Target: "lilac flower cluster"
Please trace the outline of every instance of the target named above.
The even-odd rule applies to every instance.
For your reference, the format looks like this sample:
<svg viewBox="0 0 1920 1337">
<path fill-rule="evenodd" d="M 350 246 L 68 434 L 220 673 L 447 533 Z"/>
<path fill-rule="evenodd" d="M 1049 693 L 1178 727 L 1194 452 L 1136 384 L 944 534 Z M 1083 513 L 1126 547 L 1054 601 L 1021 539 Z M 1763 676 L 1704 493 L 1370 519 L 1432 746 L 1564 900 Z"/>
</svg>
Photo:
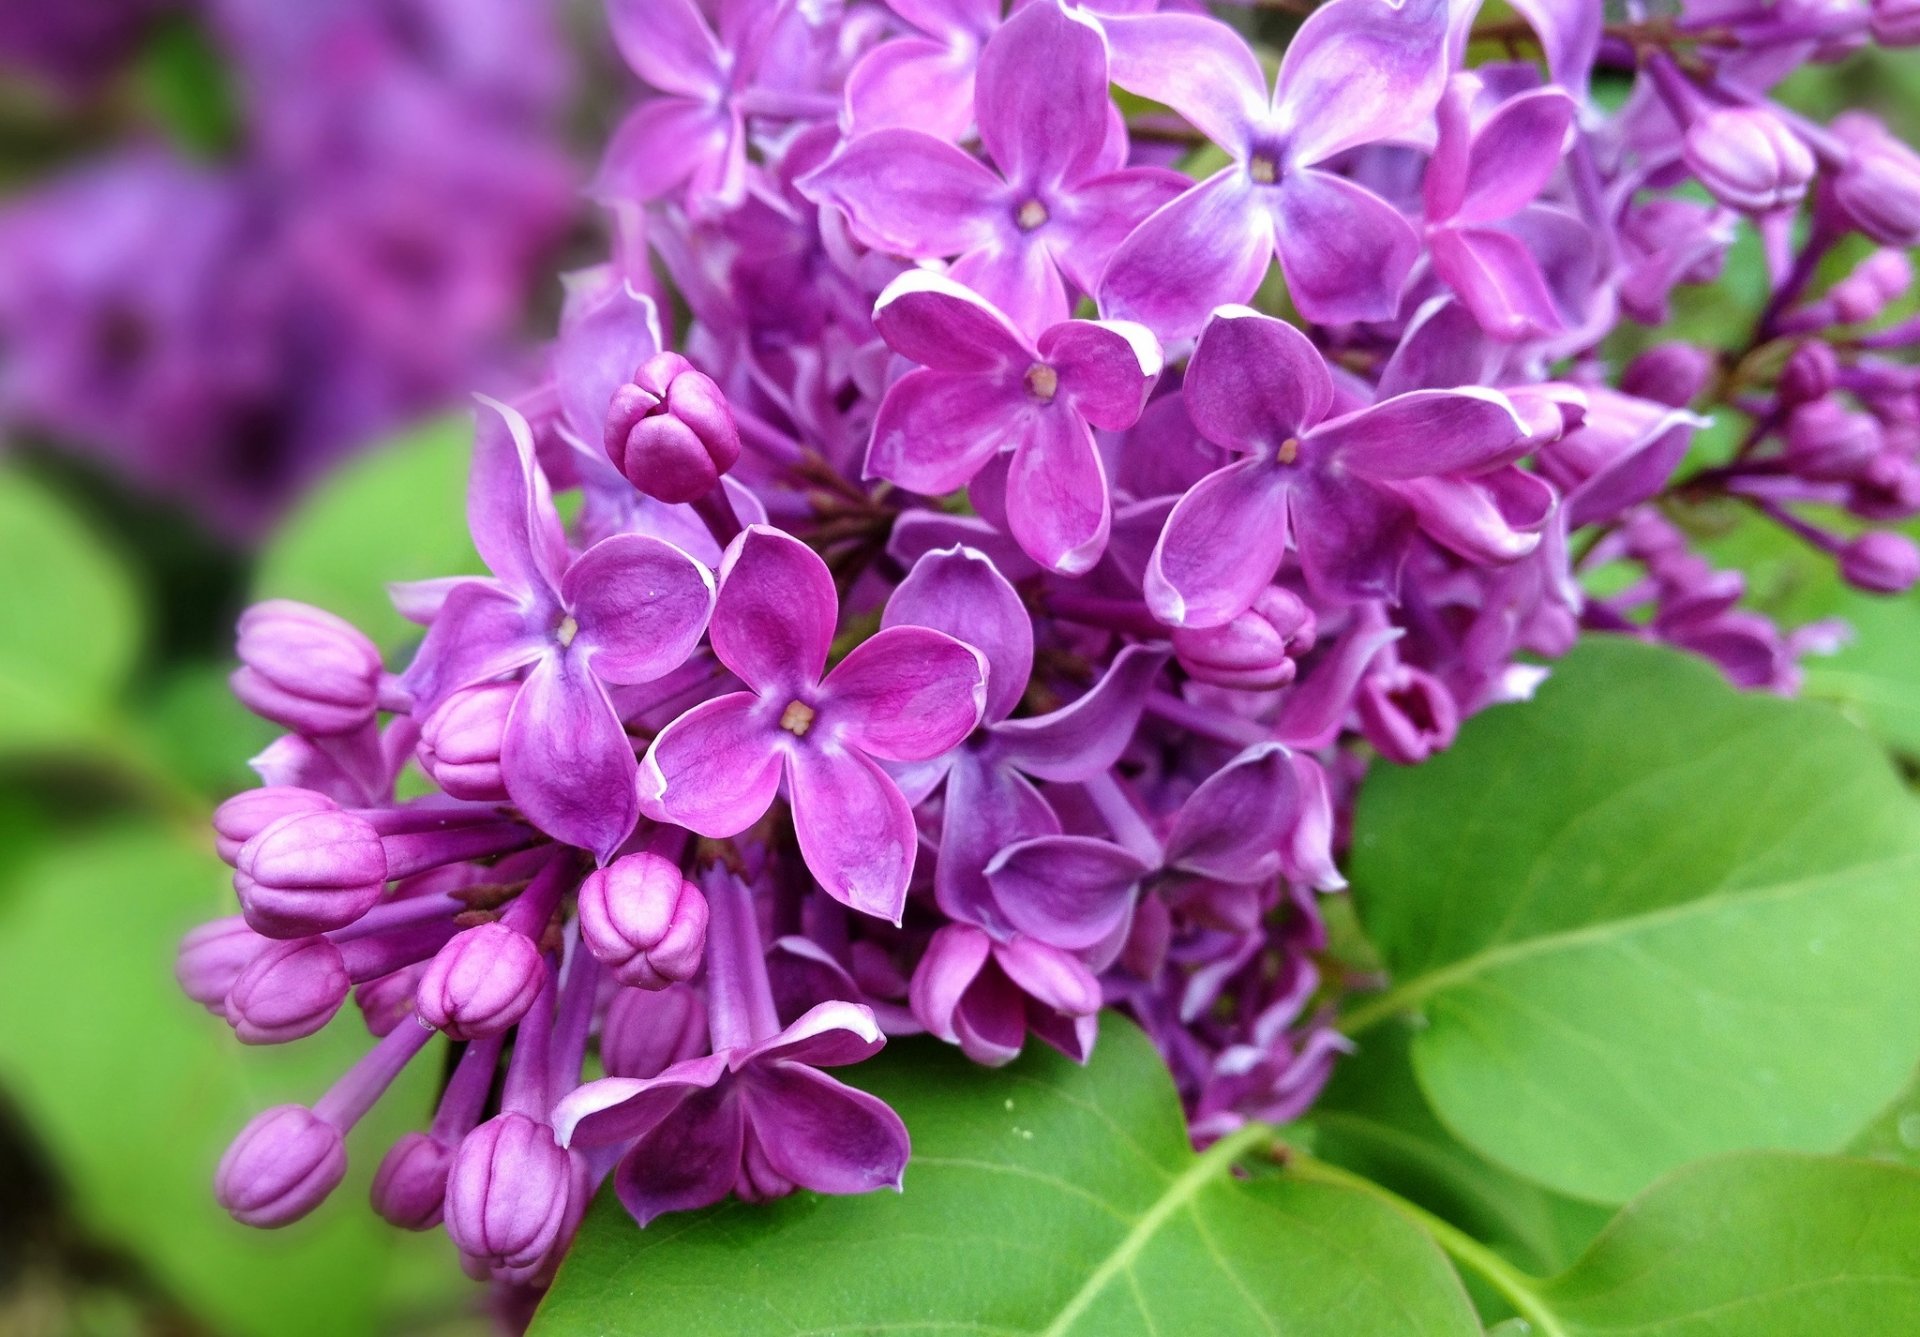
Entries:
<svg viewBox="0 0 1920 1337">
<path fill-rule="evenodd" d="M 231 69 L 241 141 L 228 157 L 209 162 L 141 133 L 32 187 L 0 209 L 0 428 L 92 454 L 139 484 L 187 502 L 229 531 L 246 534 L 337 455 L 502 373 L 529 296 L 548 280 L 552 254 L 572 215 L 573 169 L 557 137 L 569 79 L 567 53 L 541 0 L 353 0 L 316 6 L 263 0 L 205 0 L 191 7 Z M 32 65 L 64 84 L 90 85 L 68 56 L 96 58 L 135 44 L 159 4 L 10 6 L 0 25 L 0 58 Z"/>
<path fill-rule="evenodd" d="M 909 1140 L 887 1107 L 824 1072 L 920 1031 L 1000 1065 L 1034 1039 L 1084 1059 L 1103 1005 L 1130 1013 L 1162 1048 L 1201 1139 L 1304 1110 L 1341 1052 L 1317 897 L 1336 888 L 1354 787 L 1372 756 L 1411 765 L 1450 745 L 1464 715 L 1527 695 L 1583 627 L 1659 639 L 1710 657 L 1744 684 L 1789 687 L 1797 641 L 1740 605 L 1740 580 L 1695 556 L 1679 517 L 1697 496 L 1733 497 L 1827 552 L 1862 589 L 1905 589 L 1920 562 L 1890 524 L 1920 510 L 1920 405 L 1901 330 L 1860 332 L 1909 282 L 1899 248 L 1920 239 L 1920 159 L 1865 118 L 1815 127 L 1767 100 L 1783 71 L 1915 28 L 1903 5 L 1708 3 L 1603 27 L 1587 0 L 1525 0 L 1525 21 L 1477 28 L 1471 2 L 1329 0 L 1297 27 L 1272 82 L 1240 31 L 1197 10 L 893 0 L 888 8 L 611 0 L 614 37 L 648 92 L 612 142 L 596 188 L 623 223 L 614 259 L 574 278 L 545 381 L 480 411 L 468 516 L 488 572 L 394 589 L 425 638 L 396 670 L 358 632 L 316 609 L 269 603 L 241 623 L 239 696 L 291 732 L 255 761 L 266 786 L 228 801 L 216 821 L 243 913 L 195 932 L 179 961 L 184 987 L 251 1041 L 289 1040 L 324 1026 L 352 991 L 378 1044 L 315 1106 L 269 1110 L 242 1134 L 220 1169 L 219 1195 L 241 1219 L 272 1226 L 311 1210 L 342 1178 L 344 1133 L 437 1030 L 461 1047 L 431 1126 L 391 1150 L 374 1184 L 375 1209 L 411 1229 L 443 1221 L 475 1273 L 518 1284 L 547 1277 L 595 1185 L 608 1176 L 637 1221 L 722 1200 L 898 1185 Z M 1661 323 L 1682 288 L 1708 280 L 1743 226 L 1766 239 L 1774 294 L 1746 349 L 1660 344 L 1618 368 L 1616 332 Z M 1685 462 L 1708 407 L 1752 423 L 1730 459 Z M 1820 260 L 1861 234 L 1881 248 L 1821 290 Z M 1639 573 L 1622 593 L 1589 598 L 1582 576 L 1616 561 Z M 1198 182 L 1166 167 L 1168 143 L 1194 142 L 1207 171 Z M 1598 74 L 1633 87 L 1614 112 L 1589 94 Z M 687 319 L 667 349 L 659 273 Z M 1517 58 L 1467 61 L 1497 37 Z"/>
</svg>

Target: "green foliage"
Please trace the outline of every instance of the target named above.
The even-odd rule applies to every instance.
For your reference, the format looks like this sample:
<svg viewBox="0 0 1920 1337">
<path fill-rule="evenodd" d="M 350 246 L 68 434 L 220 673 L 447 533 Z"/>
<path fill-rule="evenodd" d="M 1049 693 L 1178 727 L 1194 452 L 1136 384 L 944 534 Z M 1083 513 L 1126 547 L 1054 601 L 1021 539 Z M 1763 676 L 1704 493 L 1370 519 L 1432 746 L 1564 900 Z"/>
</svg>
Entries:
<svg viewBox="0 0 1920 1337">
<path fill-rule="evenodd" d="M 1084 1070 L 1049 1052 L 1031 1053 L 1007 1070 L 991 1073 L 928 1041 L 901 1043 L 850 1074 L 901 1112 L 916 1143 L 903 1194 L 831 1199 L 806 1194 L 765 1206 L 727 1205 L 639 1232 L 610 1194 L 597 1202 L 533 1328 L 536 1337 L 643 1330 L 684 1335 L 783 1332 L 920 1334 L 942 1332 L 1083 1334 L 1180 1333 L 1398 1334 L 1475 1332 L 1470 1306 L 1439 1252 L 1408 1220 L 1366 1193 L 1267 1173 L 1236 1180 L 1232 1163 L 1267 1135 L 1259 1128 L 1194 1157 L 1164 1065 L 1138 1030 L 1109 1016 L 1094 1061 Z"/>
<path fill-rule="evenodd" d="M 1450 752 L 1416 771 L 1376 770 L 1360 800 L 1353 874 L 1360 917 L 1392 972 L 1394 989 L 1350 1018 L 1352 1030 L 1407 1010 L 1425 1018 L 1411 1050 L 1420 1085 L 1442 1123 L 1488 1159 L 1567 1195 L 1619 1202 L 1676 1165 L 1743 1147 L 1837 1150 L 1887 1104 L 1920 1059 L 1920 975 L 1911 968 L 1920 930 L 1920 830 L 1912 803 L 1872 742 L 1824 707 L 1738 694 L 1701 662 L 1634 643 L 1590 642 L 1559 666 L 1535 703 L 1486 712 Z"/>
<path fill-rule="evenodd" d="M 481 572 L 469 535 L 463 505 L 472 435 L 470 419 L 463 415 L 436 419 L 356 458 L 308 495 L 263 554 L 255 584 L 256 598 L 285 597 L 312 603 L 348 619 L 388 650 L 407 644 L 419 632 L 393 611 L 386 592 L 388 583 Z"/>
</svg>

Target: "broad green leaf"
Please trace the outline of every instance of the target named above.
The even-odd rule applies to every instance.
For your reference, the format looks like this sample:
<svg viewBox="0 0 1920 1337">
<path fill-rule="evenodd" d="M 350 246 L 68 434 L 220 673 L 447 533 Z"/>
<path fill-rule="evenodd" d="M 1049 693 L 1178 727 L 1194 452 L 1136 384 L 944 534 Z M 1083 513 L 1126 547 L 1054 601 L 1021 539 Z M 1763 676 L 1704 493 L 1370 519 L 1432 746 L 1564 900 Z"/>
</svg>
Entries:
<svg viewBox="0 0 1920 1337">
<path fill-rule="evenodd" d="M 1907 1085 L 1870 1124 L 1857 1135 L 1846 1149 L 1849 1154 L 1870 1159 L 1896 1161 L 1920 1171 L 1920 1070 L 1916 1072 Z"/>
<path fill-rule="evenodd" d="M 393 611 L 387 595 L 388 583 L 483 572 L 467 532 L 464 500 L 473 427 L 465 415 L 435 419 L 353 459 L 307 496 L 262 556 L 255 587 L 257 598 L 284 597 L 310 602 L 348 619 L 388 650 L 401 646 L 420 633 Z"/>
<path fill-rule="evenodd" d="M 1920 1333 L 1920 1173 L 1899 1166 L 1781 1153 L 1750 1153 L 1703 1162 L 1676 1172 L 1627 1206 L 1572 1269 L 1539 1288 L 1540 1299 L 1569 1337 L 1632 1333 L 1636 1337 L 1825 1337 Z"/>
<path fill-rule="evenodd" d="M 217 800 L 259 782 L 246 763 L 278 736 L 278 728 L 248 711 L 233 694 L 228 682 L 231 663 L 191 661 L 173 666 L 137 707 L 137 727 L 153 755 L 185 788 Z"/>
<path fill-rule="evenodd" d="M 136 596 L 122 563 L 61 498 L 14 467 L 0 467 L 0 571 L 7 572 L 7 590 L 0 598 L 0 754 L 57 748 L 100 729 L 100 714 L 112 706 L 138 653 L 142 625 Z"/>
<path fill-rule="evenodd" d="M 988 1071 L 929 1041 L 899 1043 L 849 1075 L 895 1105 L 915 1140 L 903 1193 L 832 1199 L 804 1193 L 770 1205 L 726 1205 L 639 1231 L 609 1193 L 597 1201 L 533 1327 L 536 1337 L 645 1331 L 688 1337 L 750 1333 L 1027 1334 L 1328 1334 L 1471 1333 L 1479 1330 L 1456 1277 L 1418 1229 L 1375 1195 L 1266 1172 L 1244 1181 L 1232 1175 L 1233 1160 L 1263 1129 L 1194 1156 L 1164 1064 L 1136 1028 L 1109 1015 L 1091 1064 L 1084 1070 L 1051 1053 L 1031 1053 L 1006 1070 Z"/>
<path fill-rule="evenodd" d="M 103 831 L 20 868 L 0 902 L 0 979 L 5 979 L 4 1025 L 0 1025 L 0 1083 L 54 1157 L 89 1232 L 128 1250 L 211 1331 L 279 1337 L 391 1331 L 467 1302 L 471 1294 L 442 1235 L 407 1236 L 378 1221 L 366 1204 L 366 1184 L 387 1142 L 430 1118 L 436 1054 L 423 1055 L 349 1143 L 356 1170 L 331 1202 L 309 1219 L 277 1233 L 251 1230 L 232 1222 L 212 1199 L 212 1171 L 225 1144 L 256 1110 L 287 1100 L 311 1101 L 371 1043 L 351 1005 L 320 1035 L 284 1049 L 248 1050 L 226 1026 L 181 996 L 169 975 L 176 939 L 192 923 L 225 911 L 224 868 L 182 835 L 157 828 Z"/>
<path fill-rule="evenodd" d="M 1356 1031 L 1403 1010 L 1425 1018 L 1411 1048 L 1419 1082 L 1441 1122 L 1488 1159 L 1568 1195 L 1620 1202 L 1666 1170 L 1710 1154 L 1750 1148 L 1835 1151 L 1886 1105 L 1920 1059 L 1920 972 L 1912 969 L 1920 928 L 1920 819 L 1879 748 L 1826 707 L 1734 692 L 1703 662 L 1627 641 L 1597 637 L 1561 663 L 1534 702 L 1491 710 L 1472 721 L 1453 750 L 1418 769 L 1375 768 L 1360 798 L 1352 874 L 1361 920 L 1392 971 L 1393 990 L 1356 1008 L 1347 1024 Z"/>
</svg>

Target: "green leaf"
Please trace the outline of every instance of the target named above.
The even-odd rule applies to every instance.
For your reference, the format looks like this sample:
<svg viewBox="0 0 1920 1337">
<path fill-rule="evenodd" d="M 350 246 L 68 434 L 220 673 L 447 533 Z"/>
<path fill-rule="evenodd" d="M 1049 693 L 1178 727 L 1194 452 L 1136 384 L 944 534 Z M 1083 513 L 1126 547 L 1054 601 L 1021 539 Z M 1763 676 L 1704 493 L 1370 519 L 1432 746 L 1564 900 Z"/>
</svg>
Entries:
<svg viewBox="0 0 1920 1337">
<path fill-rule="evenodd" d="M 1137 1028 L 1108 1015 L 1093 1062 L 1084 1070 L 1049 1052 L 1030 1053 L 1007 1070 L 989 1071 L 930 1041 L 901 1042 L 849 1074 L 900 1111 L 916 1143 L 902 1193 L 837 1199 L 805 1194 L 765 1205 L 726 1205 L 639 1231 L 609 1193 L 596 1203 L 533 1327 L 536 1337 L 646 1330 L 684 1337 L 758 1332 L 931 1334 L 956 1332 L 1077 1334 L 1190 1333 L 1388 1334 L 1478 1332 L 1468 1302 L 1439 1252 L 1409 1221 L 1368 1193 L 1266 1173 L 1242 1181 L 1230 1173 L 1235 1157 L 1270 1135 L 1257 1127 L 1193 1156 L 1166 1067 Z"/>
<path fill-rule="evenodd" d="M 251 1230 L 231 1221 L 212 1198 L 212 1171 L 225 1144 L 257 1110 L 285 1100 L 311 1101 L 371 1043 L 351 1005 L 320 1035 L 284 1049 L 248 1050 L 226 1026 L 181 996 L 169 975 L 177 937 L 192 923 L 230 910 L 223 867 L 193 841 L 168 829 L 122 828 L 71 843 L 12 873 L 13 884 L 0 898 L 0 978 L 6 981 L 5 1025 L 0 1027 L 0 1086 L 16 1101 L 72 1188 L 87 1231 L 129 1250 L 212 1331 L 318 1337 L 395 1330 L 470 1294 L 443 1235 L 404 1235 L 381 1222 L 366 1205 L 367 1183 L 388 1141 L 430 1118 L 436 1055 L 418 1060 L 349 1142 L 356 1170 L 330 1203 L 309 1219 L 277 1233 Z"/>
<path fill-rule="evenodd" d="M 0 571 L 7 572 L 7 591 L 0 599 L 0 755 L 56 748 L 98 729 L 98 716 L 114 704 L 138 653 L 142 627 L 137 598 L 122 564 L 63 500 L 16 468 L 0 468 Z"/>
<path fill-rule="evenodd" d="M 312 603 L 348 619 L 387 649 L 398 648 L 420 634 L 394 611 L 387 596 L 388 583 L 482 572 L 468 533 L 464 507 L 472 428 L 467 416 L 451 416 L 426 423 L 353 459 L 308 495 L 262 556 L 255 588 L 257 598 L 284 597 Z"/>
<path fill-rule="evenodd" d="M 1734 692 L 1703 662 L 1626 641 L 1597 638 L 1560 663 L 1536 700 L 1478 716 L 1450 752 L 1415 770 L 1376 767 L 1360 798 L 1352 876 L 1362 923 L 1388 963 L 1395 987 L 1348 1017 L 1354 1032 L 1405 1010 L 1425 1018 L 1411 1049 L 1420 1084 L 1441 1122 L 1488 1159 L 1567 1195 L 1619 1202 L 1666 1170 L 1709 1154 L 1749 1148 L 1837 1150 L 1888 1102 L 1920 1059 L 1920 972 L 1913 970 L 1913 944 L 1920 939 L 1920 828 L 1914 807 L 1876 745 L 1826 707 Z"/>
<path fill-rule="evenodd" d="M 260 782 L 246 762 L 273 741 L 280 730 L 243 707 L 228 686 L 232 663 L 192 661 L 174 665 L 137 707 L 137 728 L 155 757 L 182 785 L 211 798 L 222 798 Z"/>
<path fill-rule="evenodd" d="M 1540 1288 L 1540 1298 L 1571 1337 L 1632 1333 L 1637 1337 L 1727 1337 L 1737 1334 L 1793 1337 L 1920 1332 L 1920 1173 L 1886 1164 L 1778 1153 L 1752 1153 L 1707 1161 L 1679 1171 L 1628 1205 L 1573 1268 Z"/>
</svg>

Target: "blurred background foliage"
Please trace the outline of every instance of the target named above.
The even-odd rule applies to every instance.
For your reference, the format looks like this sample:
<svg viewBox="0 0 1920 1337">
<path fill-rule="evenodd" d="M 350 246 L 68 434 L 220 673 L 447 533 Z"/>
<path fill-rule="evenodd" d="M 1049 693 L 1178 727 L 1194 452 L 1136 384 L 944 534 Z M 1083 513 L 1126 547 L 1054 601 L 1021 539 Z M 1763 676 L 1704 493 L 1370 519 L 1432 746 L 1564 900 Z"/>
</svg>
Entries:
<svg viewBox="0 0 1920 1337">
<path fill-rule="evenodd" d="M 220 537 L 183 507 L 146 496 L 46 439 L 0 445 L 0 992 L 0 1332 L 11 1334 L 453 1334 L 488 1330 L 442 1234 L 402 1235 L 365 1208 L 365 1184 L 378 1149 L 431 1112 L 433 1073 L 416 1072 L 355 1136 L 357 1183 L 298 1226 L 268 1234 L 234 1225 L 213 1201 L 209 1182 L 218 1153 L 250 1112 L 281 1099 L 309 1099 L 361 1049 L 352 1008 L 324 1034 L 286 1050 L 251 1050 L 177 992 L 169 974 L 175 943 L 188 926 L 232 909 L 226 870 L 213 856 L 205 822 L 216 801 L 251 781 L 244 762 L 274 736 L 226 692 L 232 621 L 249 598 L 280 595 L 312 601 L 354 620 L 391 651 L 405 650 L 412 630 L 386 604 L 386 582 L 475 570 L 462 512 L 469 424 L 452 407 L 354 455 L 300 499 L 257 547 Z M 1791 624 L 1838 616 L 1854 626 L 1852 642 L 1808 670 L 1807 693 L 1836 701 L 1920 769 L 1920 595 L 1880 601 L 1845 590 L 1824 561 L 1732 510 L 1687 514 L 1686 523 L 1712 532 L 1715 555 L 1750 572 L 1753 604 Z M 24 87 L 0 81 L 0 186 L 28 190 L 49 168 L 154 126 L 195 155 L 223 155 L 243 129 L 223 58 L 191 22 L 165 21 L 146 34 L 124 80 L 77 115 L 52 111 Z M 1920 56 L 1870 51 L 1847 65 L 1796 75 L 1783 99 L 1822 117 L 1851 104 L 1878 109 L 1910 140 L 1920 140 Z M 1756 250 L 1740 249 L 1720 286 L 1687 291 L 1678 336 L 1738 347 L 1765 297 Z M 594 143 L 619 92 L 589 36 L 575 113 L 579 143 Z M 1912 1158 L 1920 1141 L 1920 1112 L 1891 1110 L 1870 1151 Z M 1724 448 L 1731 423 L 1709 434 L 1701 449 Z M 594 253 L 583 229 L 573 251 Z"/>
</svg>

